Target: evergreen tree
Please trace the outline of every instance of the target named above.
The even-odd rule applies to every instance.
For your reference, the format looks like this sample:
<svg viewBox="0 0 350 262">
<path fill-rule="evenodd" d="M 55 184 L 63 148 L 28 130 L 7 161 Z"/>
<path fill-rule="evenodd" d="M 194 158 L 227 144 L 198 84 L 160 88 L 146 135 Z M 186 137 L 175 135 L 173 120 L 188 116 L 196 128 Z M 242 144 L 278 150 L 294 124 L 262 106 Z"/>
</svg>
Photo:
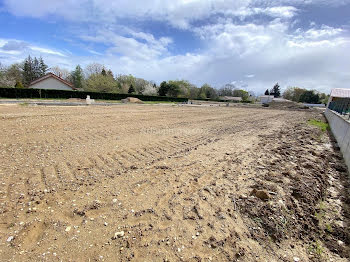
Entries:
<svg viewBox="0 0 350 262">
<path fill-rule="evenodd" d="M 48 68 L 48 67 L 44 62 L 42 58 L 40 56 L 39 61 L 35 56 L 34 59 L 29 55 L 25 60 L 23 64 L 23 81 L 25 85 L 26 86 L 27 86 L 33 81 L 45 75 Z"/>
<path fill-rule="evenodd" d="M 268 89 L 265 91 L 265 95 L 270 95 L 270 93 Z"/>
<path fill-rule="evenodd" d="M 41 78 L 41 74 L 39 60 L 35 57 L 34 56 L 33 67 L 33 73 L 34 79 L 32 80 L 35 80 L 39 78 L 40 76 Z"/>
<path fill-rule="evenodd" d="M 135 90 L 132 84 L 131 84 L 129 89 L 128 92 L 130 94 L 134 93 L 135 91 Z"/>
<path fill-rule="evenodd" d="M 81 65 L 77 65 L 75 70 L 73 71 L 71 75 L 72 75 L 72 80 L 75 88 L 79 89 L 83 88 L 83 71 L 81 67 L 79 66 Z"/>
<path fill-rule="evenodd" d="M 48 69 L 48 67 L 44 62 L 41 56 L 39 59 L 39 71 L 40 77 L 44 76 L 46 73 Z"/>
<path fill-rule="evenodd" d="M 23 66 L 23 79 L 25 86 L 27 86 L 32 82 L 34 78 L 33 69 L 33 61 L 30 55 L 25 59 Z"/>
<path fill-rule="evenodd" d="M 276 96 L 276 98 L 281 96 L 281 94 L 280 87 L 278 83 L 276 83 L 272 89 L 271 88 L 270 95 L 274 95 L 275 98 Z"/>
<path fill-rule="evenodd" d="M 103 68 L 101 72 L 102 75 L 105 76 L 107 75 L 106 70 Z"/>
<path fill-rule="evenodd" d="M 161 96 L 166 96 L 168 92 L 169 88 L 169 87 L 166 81 L 163 81 L 160 86 L 159 90 L 158 91 L 158 95 Z"/>
</svg>

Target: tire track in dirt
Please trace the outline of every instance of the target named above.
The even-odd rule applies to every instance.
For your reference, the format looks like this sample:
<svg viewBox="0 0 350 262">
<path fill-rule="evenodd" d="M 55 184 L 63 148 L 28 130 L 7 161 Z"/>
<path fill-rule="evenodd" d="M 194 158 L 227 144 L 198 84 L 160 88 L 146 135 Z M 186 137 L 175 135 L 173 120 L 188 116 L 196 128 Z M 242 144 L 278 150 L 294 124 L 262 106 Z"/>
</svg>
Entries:
<svg viewBox="0 0 350 262">
<path fill-rule="evenodd" d="M 48 123 L 41 134 L 44 138 L 32 136 L 19 141 L 6 150 L 24 147 L 23 152 L 29 152 L 28 147 L 33 149 L 29 155 L 36 163 L 28 173 L 19 164 L 19 171 L 26 173 L 28 200 L 32 197 L 36 212 L 30 212 L 15 220 L 17 225 L 21 218 L 27 225 L 41 217 L 41 222 L 31 229 L 28 225 L 28 236 L 38 229 L 33 237 L 41 242 L 40 246 L 29 246 L 25 236 L 19 237 L 14 244 L 22 244 L 30 249 L 31 257 L 36 258 L 47 251 L 54 239 L 59 245 L 54 248 L 60 257 L 73 260 L 72 254 L 87 259 L 98 260 L 101 254 L 107 260 L 114 256 L 114 261 L 126 261 L 130 259 L 167 258 L 172 261 L 209 258 L 204 254 L 210 254 L 218 260 L 229 260 L 237 249 L 234 245 L 235 230 L 221 226 L 235 224 L 234 199 L 237 194 L 245 193 L 248 187 L 252 162 L 242 160 L 242 158 L 254 158 L 253 152 L 257 146 L 250 143 L 262 132 L 272 133 L 283 121 L 273 124 L 272 118 L 284 118 L 286 113 L 270 111 L 259 116 L 258 111 L 244 112 L 235 109 L 171 108 L 151 109 L 138 107 L 128 114 L 129 107 L 122 107 L 118 112 L 110 109 L 75 109 L 83 114 L 64 114 L 59 118 L 44 118 Z M 128 238 L 119 238 L 112 241 L 113 232 L 123 230 Z M 7 257 L 21 248 L 17 246 L 11 250 L 5 248 Z M 12 154 L 19 159 L 23 156 L 21 151 L 17 150 Z M 245 143 L 249 143 L 248 150 L 236 150 Z M 95 115 L 86 112 L 97 112 L 103 110 L 109 113 Z M 95 118 L 93 127 L 88 126 L 91 115 Z M 230 251 L 220 243 L 231 243 L 232 247 Z M 155 132 L 147 133 L 147 128 L 154 128 Z M 40 123 L 38 118 L 28 126 Z M 8 197 L 13 199 L 17 196 L 12 192 Z M 17 172 L 10 170 L 10 174 L 18 176 Z M 29 114 L 38 109 L 29 108 Z M 195 251 L 197 258 L 193 257 L 191 249 Z M 222 208 L 231 205 L 231 210 Z M 13 232 L 6 229 L 7 235 Z M 26 144 L 30 140 L 36 143 Z M 16 212 L 7 212 L 10 216 Z M 70 231 L 64 231 L 71 225 Z M 21 260 L 17 255 L 16 260 Z"/>
<path fill-rule="evenodd" d="M 185 135 L 181 137 L 176 137 L 176 141 L 170 141 L 166 140 L 161 142 L 156 143 L 156 146 L 151 148 L 134 149 L 125 150 L 119 154 L 114 152 L 114 156 L 122 157 L 124 161 L 116 161 L 116 159 L 107 155 L 98 155 L 89 165 L 90 167 L 94 166 L 92 171 L 96 172 L 101 176 L 106 166 L 114 170 L 118 169 L 119 173 L 121 168 L 124 173 L 126 169 L 130 167 L 132 162 L 137 162 L 143 164 L 151 161 L 154 164 L 170 157 L 177 157 L 189 152 L 199 146 L 218 141 L 218 139 L 213 137 L 213 140 L 200 134 L 196 134 L 194 135 Z M 85 168 L 81 169 L 77 166 L 81 164 L 74 165 L 67 163 L 67 168 L 70 169 L 66 174 L 74 174 L 74 176 L 68 175 L 68 178 L 64 186 L 62 182 L 66 179 L 59 179 L 60 175 L 57 168 L 50 167 L 46 167 L 41 170 L 41 178 L 42 182 L 34 182 L 34 184 L 43 184 L 43 188 L 49 190 L 56 190 L 55 185 L 60 184 L 64 187 L 69 183 L 67 181 L 71 181 L 72 185 L 68 187 L 74 188 L 73 184 L 82 184 L 82 181 L 86 181 L 90 185 L 94 185 L 98 179 L 91 178 Z M 220 127 L 215 129 L 222 132 L 218 134 L 224 134 L 241 131 L 243 127 L 225 128 Z M 71 140 L 75 142 L 87 141 L 90 140 L 90 136 L 94 137 L 96 134 L 89 135 L 86 139 L 71 137 L 69 141 Z M 149 157 L 142 153 L 143 152 L 147 152 Z M 42 151 L 44 145 L 38 148 Z M 154 160 L 153 155 L 159 156 Z M 49 140 L 46 139 L 46 143 L 49 144 Z M 103 135 L 99 135 L 99 137 L 106 137 Z M 202 141 L 206 138 L 206 142 Z M 126 165 L 122 163 L 129 163 Z M 117 165 L 120 169 L 116 168 Z"/>
<path fill-rule="evenodd" d="M 105 169 L 109 169 L 110 173 L 122 174 L 126 174 L 131 167 L 136 166 L 131 163 L 136 163 L 140 166 L 143 166 L 149 163 L 155 164 L 166 159 L 174 157 L 180 157 L 184 154 L 188 154 L 190 151 L 195 150 L 200 146 L 205 146 L 211 143 L 217 142 L 219 139 L 216 134 L 225 135 L 232 135 L 234 134 L 250 128 L 249 125 L 254 121 L 250 121 L 244 126 L 224 128 L 220 127 L 215 127 L 216 131 L 211 133 L 216 135 L 208 135 L 206 136 L 201 134 L 187 135 L 176 137 L 176 142 L 166 140 L 156 143 L 155 146 L 136 149 L 131 148 L 122 150 L 123 151 L 113 153 L 114 158 L 110 156 L 109 153 L 91 158 L 89 166 L 92 172 L 98 173 L 103 176 L 103 173 L 108 177 L 112 178 L 115 176 L 111 175 L 106 175 L 107 174 Z M 86 179 L 89 185 L 94 185 L 98 179 L 93 179 L 89 182 L 89 175 L 86 170 L 88 168 L 84 167 L 82 169 L 75 167 L 73 169 L 72 173 L 79 174 L 75 176 L 75 182 L 81 183 L 81 182 Z M 47 182 L 48 178 L 54 179 L 55 175 L 51 174 L 53 172 L 52 168 L 50 174 L 45 176 L 43 180 Z M 148 152 L 148 158 L 143 152 Z M 123 159 L 117 162 L 118 157 Z M 52 181 L 51 185 L 58 181 Z"/>
</svg>

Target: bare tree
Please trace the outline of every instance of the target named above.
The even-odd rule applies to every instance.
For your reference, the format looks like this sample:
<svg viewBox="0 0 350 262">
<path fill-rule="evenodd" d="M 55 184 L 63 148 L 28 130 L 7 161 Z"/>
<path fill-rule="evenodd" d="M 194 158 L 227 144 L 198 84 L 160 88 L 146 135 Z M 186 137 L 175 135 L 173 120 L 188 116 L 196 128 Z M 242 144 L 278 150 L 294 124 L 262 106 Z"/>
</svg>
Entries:
<svg viewBox="0 0 350 262">
<path fill-rule="evenodd" d="M 87 79 L 90 76 L 94 74 L 101 74 L 102 70 L 106 67 L 104 65 L 97 63 L 93 63 L 89 64 L 85 67 L 84 72 Z"/>
<path fill-rule="evenodd" d="M 70 71 L 64 68 L 60 68 L 59 66 L 55 66 L 51 68 L 50 67 L 50 72 L 51 72 L 60 77 L 63 79 L 68 80 L 70 77 Z"/>
<path fill-rule="evenodd" d="M 21 81 L 22 79 L 22 73 L 20 64 L 12 64 L 12 65 L 8 67 L 0 63 L 0 86 L 7 87 L 14 87 L 16 83 Z"/>
</svg>

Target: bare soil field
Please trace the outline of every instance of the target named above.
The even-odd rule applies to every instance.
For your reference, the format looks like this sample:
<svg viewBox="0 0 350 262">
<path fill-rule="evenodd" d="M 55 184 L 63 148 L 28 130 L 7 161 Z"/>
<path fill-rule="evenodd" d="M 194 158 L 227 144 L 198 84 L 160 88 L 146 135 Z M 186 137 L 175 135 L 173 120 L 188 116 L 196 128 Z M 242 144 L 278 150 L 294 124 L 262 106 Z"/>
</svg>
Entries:
<svg viewBox="0 0 350 262">
<path fill-rule="evenodd" d="M 340 153 L 330 135 L 307 123 L 308 119 L 322 119 L 321 112 L 305 110 L 296 111 L 231 107 L 202 107 L 142 105 L 123 105 L 111 107 L 44 107 L 40 106 L 0 105 L 0 261 L 289 261 L 348 261 L 350 240 L 349 225 L 349 188 L 347 172 Z"/>
</svg>

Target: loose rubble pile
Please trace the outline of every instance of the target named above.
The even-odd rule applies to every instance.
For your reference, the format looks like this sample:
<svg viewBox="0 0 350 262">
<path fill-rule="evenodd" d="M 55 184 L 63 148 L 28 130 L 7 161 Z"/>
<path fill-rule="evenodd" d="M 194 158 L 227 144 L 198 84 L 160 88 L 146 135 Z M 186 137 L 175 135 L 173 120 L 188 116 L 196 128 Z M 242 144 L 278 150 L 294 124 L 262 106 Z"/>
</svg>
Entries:
<svg viewBox="0 0 350 262">
<path fill-rule="evenodd" d="M 269 102 L 269 107 L 274 109 L 285 110 L 306 110 L 310 109 L 309 107 L 302 105 L 304 104 L 294 102 L 292 101 L 274 101 L 270 103 Z"/>
<path fill-rule="evenodd" d="M 122 103 L 136 103 L 141 104 L 144 102 L 140 100 L 140 99 L 132 97 L 128 97 L 126 98 L 121 100 Z"/>
</svg>

